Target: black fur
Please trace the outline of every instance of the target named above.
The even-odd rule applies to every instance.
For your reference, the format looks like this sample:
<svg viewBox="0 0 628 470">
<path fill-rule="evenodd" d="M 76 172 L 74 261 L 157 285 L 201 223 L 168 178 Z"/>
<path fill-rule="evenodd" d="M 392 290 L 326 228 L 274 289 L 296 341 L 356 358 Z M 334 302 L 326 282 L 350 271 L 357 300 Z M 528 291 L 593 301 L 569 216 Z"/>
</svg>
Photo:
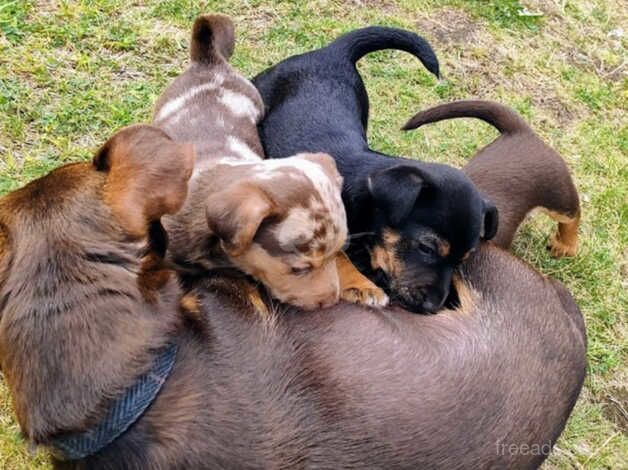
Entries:
<svg viewBox="0 0 628 470">
<path fill-rule="evenodd" d="M 260 132 L 267 156 L 280 159 L 304 151 L 320 151 L 332 154 L 344 179 L 343 198 L 347 211 L 350 233 L 373 233 L 373 236 L 354 239 L 349 253 L 355 263 L 365 268 L 364 260 L 356 259 L 356 252 L 372 251 L 375 246 L 384 244 L 384 232 L 399 235 L 399 242 L 385 249 L 400 262 L 401 269 L 386 273 L 384 287 L 407 308 L 414 311 L 431 312 L 439 309 L 447 297 L 452 273 L 464 255 L 479 244 L 481 236 L 489 240 L 496 232 L 497 214 L 494 205 L 483 198 L 464 173 L 445 165 L 424 163 L 408 159 L 389 156 L 369 149 L 366 134 L 369 105 L 366 90 L 354 63 L 370 51 L 391 48 L 404 50 L 417 56 L 430 72 L 439 76 L 438 61 L 429 44 L 416 34 L 398 29 L 382 27 L 369 27 L 346 34 L 324 48 L 290 58 L 265 71 L 253 79 L 266 105 L 266 117 L 260 125 Z M 450 248 L 445 255 L 427 240 L 444 240 Z"/>
</svg>

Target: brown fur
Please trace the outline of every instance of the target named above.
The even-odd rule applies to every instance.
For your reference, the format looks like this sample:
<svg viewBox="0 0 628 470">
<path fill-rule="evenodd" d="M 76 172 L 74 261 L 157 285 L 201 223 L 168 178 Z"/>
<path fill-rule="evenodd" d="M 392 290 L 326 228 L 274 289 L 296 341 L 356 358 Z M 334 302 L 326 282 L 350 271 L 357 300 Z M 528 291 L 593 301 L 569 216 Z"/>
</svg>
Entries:
<svg viewBox="0 0 628 470">
<path fill-rule="evenodd" d="M 182 270 L 203 272 L 216 267 L 233 266 L 263 281 L 277 299 L 305 308 L 315 308 L 336 303 L 340 298 L 353 301 L 361 299 L 370 304 L 385 305 L 388 297 L 372 283 L 362 283 L 364 290 L 356 298 L 354 286 L 350 291 L 341 290 L 334 260 L 346 240 L 346 218 L 340 195 L 342 182 L 332 158 L 324 154 L 306 154 L 295 156 L 282 162 L 264 160 L 256 125 L 263 115 L 263 105 L 257 89 L 226 62 L 234 48 L 234 28 L 230 19 L 221 15 L 199 16 L 194 24 L 190 49 L 192 62 L 189 68 L 166 89 L 157 102 L 154 121 L 175 140 L 193 143 L 199 153 L 190 186 L 190 196 L 180 214 L 163 220 L 170 236 L 172 257 Z M 300 230 L 310 220 L 313 230 L 299 238 Z M 309 220 L 298 219 L 295 228 L 291 216 L 301 212 Z M 288 234 L 289 240 L 277 241 L 278 233 Z"/>
<path fill-rule="evenodd" d="M 192 59 L 197 62 L 217 62 L 221 60 L 228 60 L 231 56 L 234 50 L 235 40 L 235 31 L 233 23 L 228 17 L 221 15 L 206 15 L 198 18 L 193 27 L 190 55 Z"/>
<path fill-rule="evenodd" d="M 585 373 L 585 335 L 581 314 L 565 287 L 540 275 L 523 262 L 494 247 L 483 246 L 464 263 L 457 285 L 461 307 L 433 316 L 417 316 L 399 309 L 376 310 L 349 304 L 307 313 L 269 309 L 272 323 L 253 313 L 260 300 L 247 280 L 213 276 L 199 281 L 185 298 L 171 272 L 163 266 L 163 233 L 157 219 L 127 225 L 128 213 L 112 214 L 123 209 L 104 194 L 119 165 L 143 161 L 128 183 L 132 188 L 160 169 L 160 159 L 134 153 L 141 147 L 127 146 L 105 168 L 84 163 L 65 166 L 0 199 L 0 365 L 9 387 L 20 426 L 28 441 L 45 445 L 61 432 L 86 430 L 101 419 L 111 400 L 149 368 L 156 351 L 169 341 L 178 345 L 175 367 L 154 402 L 131 428 L 99 453 L 77 462 L 53 461 L 57 469 L 202 468 L 537 468 L 545 454 L 500 452 L 499 444 L 550 446 L 556 441 L 577 398 Z M 153 204 L 165 195 L 185 193 L 185 164 L 177 175 L 163 173 L 156 187 L 129 200 L 129 212 L 161 216 L 145 208 L 155 206 L 167 211 L 177 204 Z M 166 149 L 173 143 L 152 129 L 136 127 L 121 134 L 147 133 Z"/>
<path fill-rule="evenodd" d="M 95 166 L 101 170 L 109 172 L 103 195 L 113 214 L 129 232 L 138 237 L 145 236 L 146 221 L 155 219 L 164 214 L 178 212 L 187 197 L 187 182 L 190 178 L 195 158 L 193 147 L 189 145 L 182 145 L 172 142 L 161 130 L 144 126 L 139 128 L 129 127 L 118 133 L 101 148 L 94 159 Z M 153 172 L 147 173 L 144 169 L 146 155 L 152 155 Z M 173 180 L 166 188 L 158 188 L 158 184 L 167 177 Z M 137 157 L 136 161 L 128 156 Z M 163 189 L 172 189 L 168 193 Z"/>
<path fill-rule="evenodd" d="M 580 207 L 578 194 L 564 160 L 538 137 L 519 115 L 511 109 L 497 103 L 486 101 L 459 101 L 438 106 L 418 113 L 403 128 L 413 129 L 428 123 L 457 117 L 475 117 L 483 120 L 494 126 L 502 133 L 500 137 L 477 153 L 463 169 L 478 188 L 497 206 L 499 213 L 499 225 L 497 235 L 493 240 L 499 247 L 510 248 L 517 229 L 527 214 L 535 208 L 541 208 L 558 222 L 557 232 L 550 238 L 549 247 L 553 256 L 575 256 L 577 249 L 577 235 L 580 218 Z"/>
</svg>

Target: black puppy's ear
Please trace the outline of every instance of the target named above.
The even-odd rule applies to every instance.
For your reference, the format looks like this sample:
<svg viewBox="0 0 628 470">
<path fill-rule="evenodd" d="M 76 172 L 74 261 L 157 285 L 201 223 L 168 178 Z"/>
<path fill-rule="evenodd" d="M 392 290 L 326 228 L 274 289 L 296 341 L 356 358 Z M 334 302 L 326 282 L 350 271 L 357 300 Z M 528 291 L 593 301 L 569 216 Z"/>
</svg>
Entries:
<svg viewBox="0 0 628 470">
<path fill-rule="evenodd" d="M 498 229 L 498 211 L 495 205 L 489 200 L 483 200 L 484 206 L 484 215 L 483 226 L 481 236 L 482 240 L 490 240 L 495 237 Z"/>
<path fill-rule="evenodd" d="M 368 188 L 377 208 L 384 212 L 387 216 L 389 221 L 393 226 L 397 225 L 410 214 L 421 191 L 425 189 L 427 185 L 425 174 L 419 169 L 410 165 L 398 165 L 393 167 L 371 173 L 368 178 Z"/>
</svg>

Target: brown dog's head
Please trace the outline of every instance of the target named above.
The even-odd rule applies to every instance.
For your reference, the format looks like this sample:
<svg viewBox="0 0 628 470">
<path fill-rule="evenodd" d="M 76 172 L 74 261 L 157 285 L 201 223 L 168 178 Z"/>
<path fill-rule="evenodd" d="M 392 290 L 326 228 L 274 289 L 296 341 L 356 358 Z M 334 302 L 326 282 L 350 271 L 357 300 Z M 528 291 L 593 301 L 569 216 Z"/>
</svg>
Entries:
<svg viewBox="0 0 628 470">
<path fill-rule="evenodd" d="M 325 154 L 300 154 L 286 159 L 261 161 L 253 164 L 223 166 L 223 178 L 234 182 L 224 190 L 213 193 L 206 202 L 207 219 L 211 232 L 220 238 L 222 247 L 234 265 L 263 282 L 277 299 L 308 309 L 334 304 L 339 298 L 339 281 L 334 258 L 342 248 L 347 236 L 346 217 L 341 198 L 342 180 L 331 157 Z"/>
<path fill-rule="evenodd" d="M 166 239 L 158 221 L 162 215 L 178 211 L 186 198 L 187 184 L 194 163 L 194 151 L 190 146 L 176 144 L 160 130 L 149 126 L 133 126 L 120 131 L 100 149 L 92 163 L 78 163 L 64 166 L 0 199 L 0 365 L 10 388 L 21 429 L 33 443 L 44 444 L 55 434 L 85 429 L 99 419 L 107 405 L 106 397 L 116 396 L 151 364 L 153 352 L 167 343 L 179 324 L 177 304 L 179 299 L 177 282 L 161 264 Z"/>
</svg>

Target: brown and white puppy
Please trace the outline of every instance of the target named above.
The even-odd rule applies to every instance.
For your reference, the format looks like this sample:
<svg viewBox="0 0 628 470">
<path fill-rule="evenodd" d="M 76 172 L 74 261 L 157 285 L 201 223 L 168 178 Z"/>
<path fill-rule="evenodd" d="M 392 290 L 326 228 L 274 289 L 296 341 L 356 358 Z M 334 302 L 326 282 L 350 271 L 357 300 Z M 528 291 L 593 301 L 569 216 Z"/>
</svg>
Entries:
<svg viewBox="0 0 628 470">
<path fill-rule="evenodd" d="M 217 267 L 234 266 L 262 281 L 277 299 L 305 308 L 313 308 L 334 304 L 340 299 L 380 306 L 386 305 L 388 299 L 384 292 L 353 268 L 341 251 L 347 238 L 346 216 L 341 197 L 342 180 L 331 157 L 321 153 L 296 155 L 284 161 L 265 161 L 256 126 L 263 114 L 263 104 L 256 88 L 227 62 L 234 48 L 234 28 L 230 18 L 220 15 L 207 15 L 198 17 L 193 26 L 190 67 L 170 85 L 158 100 L 153 121 L 176 141 L 193 143 L 198 154 L 190 186 L 190 196 L 179 214 L 163 220 L 171 239 L 170 248 L 174 259 L 182 268 L 207 270 Z"/>
<path fill-rule="evenodd" d="M 478 152 L 463 170 L 481 192 L 494 202 L 499 212 L 499 226 L 493 242 L 506 249 L 510 248 L 517 229 L 527 214 L 538 207 L 559 223 L 557 231 L 550 239 L 548 248 L 555 257 L 576 255 L 580 214 L 580 207 L 578 193 L 566 164 L 562 157 L 540 139 L 523 119 L 513 110 L 501 104 L 489 101 L 470 100 L 453 102 L 437 106 L 418 113 L 405 124 L 404 130 L 415 129 L 425 124 L 453 118 L 471 117 L 483 120 L 498 129 L 502 133 L 496 140 Z"/>
<path fill-rule="evenodd" d="M 68 164 L 0 199 L 0 364 L 23 435 L 32 445 L 55 446 L 62 437 L 92 430 L 106 419 L 113 403 L 150 370 L 163 346 L 177 347 L 172 369 L 149 407 L 120 435 L 79 459 L 71 460 L 56 448 L 54 468 L 75 470 L 263 468 L 421 468 L 438 469 L 537 468 L 551 450 L 574 405 L 585 376 L 585 331 L 581 315 L 568 290 L 499 248 L 483 245 L 463 263 L 461 280 L 455 281 L 461 306 L 434 316 L 416 316 L 400 309 L 379 310 L 346 303 L 308 314 L 279 310 L 269 322 L 255 313 L 251 289 L 221 277 L 201 278 L 192 295 L 183 296 L 174 273 L 164 264 L 165 237 L 158 219 L 182 206 L 193 161 L 191 147 L 173 142 L 162 130 L 136 125 L 118 132 L 98 153 L 93 163 Z"/>
</svg>

